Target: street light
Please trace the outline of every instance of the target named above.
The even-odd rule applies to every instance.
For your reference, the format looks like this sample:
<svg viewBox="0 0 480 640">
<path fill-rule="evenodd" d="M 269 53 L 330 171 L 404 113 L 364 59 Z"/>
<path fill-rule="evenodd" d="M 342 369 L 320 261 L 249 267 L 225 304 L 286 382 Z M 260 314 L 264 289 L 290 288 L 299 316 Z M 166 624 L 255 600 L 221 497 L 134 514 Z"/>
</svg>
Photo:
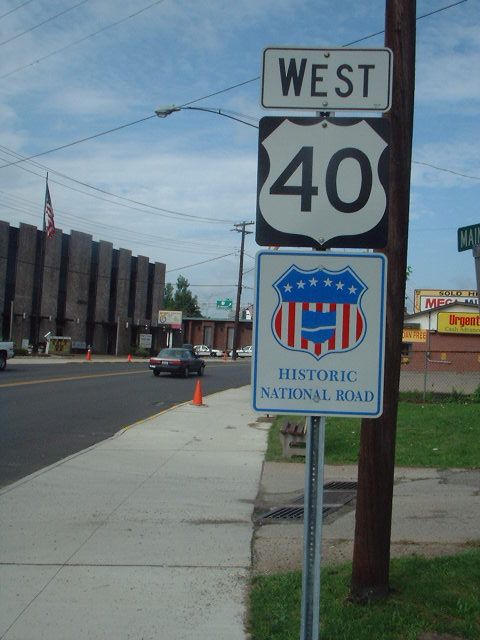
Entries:
<svg viewBox="0 0 480 640">
<path fill-rule="evenodd" d="M 243 260 L 245 235 L 253 232 L 246 231 L 246 226 L 253 225 L 255 222 L 245 222 L 234 225 L 234 230 L 242 233 L 241 243 L 239 272 L 237 290 L 237 295 L 234 325 L 232 357 L 235 361 L 237 355 L 238 338 L 239 332 L 240 304 L 242 290 L 243 272 Z M 219 109 L 187 106 L 168 105 L 158 107 L 155 111 L 156 115 L 161 118 L 165 118 L 173 113 L 183 110 L 189 110 L 202 111 L 222 116 L 244 124 L 251 127 L 258 129 L 258 125 L 253 124 L 227 113 L 223 110 Z"/>
<path fill-rule="evenodd" d="M 251 127 L 258 129 L 258 125 L 253 124 L 246 121 L 233 115 L 231 115 L 224 110 L 220 109 L 199 107 L 185 106 L 168 105 L 158 107 L 155 111 L 156 115 L 161 118 L 165 118 L 175 112 L 186 110 L 190 110 L 201 111 L 209 113 L 213 113 L 230 119 L 244 124 Z"/>
</svg>

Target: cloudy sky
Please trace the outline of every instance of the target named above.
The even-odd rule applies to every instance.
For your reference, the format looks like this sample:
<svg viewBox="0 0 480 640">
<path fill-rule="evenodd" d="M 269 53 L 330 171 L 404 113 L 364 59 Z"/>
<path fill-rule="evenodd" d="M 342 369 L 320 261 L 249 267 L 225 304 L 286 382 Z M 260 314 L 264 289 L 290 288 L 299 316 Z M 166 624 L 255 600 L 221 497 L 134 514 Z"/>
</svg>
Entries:
<svg viewBox="0 0 480 640">
<path fill-rule="evenodd" d="M 241 237 L 232 225 L 255 220 L 258 132 L 254 125 L 267 113 L 260 105 L 260 68 L 263 48 L 272 45 L 338 47 L 383 30 L 385 1 L 267 0 L 158 0 L 2 0 L 0 14 L 0 218 L 15 226 L 22 222 L 41 226 L 47 170 L 57 226 L 65 231 L 79 230 L 167 265 L 167 281 L 175 282 L 179 274 L 188 278 L 205 314 L 215 313 L 216 299 L 235 298 Z M 476 289 L 472 251 L 457 253 L 457 228 L 479 222 L 480 182 L 479 110 L 480 94 L 480 14 L 478 0 L 467 0 L 444 10 L 453 0 L 418 0 L 417 16 L 437 12 L 418 20 L 415 113 L 408 263 L 414 269 L 409 285 L 410 299 L 414 288 Z M 253 301 L 255 235 L 246 236 L 242 305 Z M 201 111 L 184 110 L 161 119 L 154 115 L 156 107 L 172 104 L 220 110 L 244 122 Z M 361 47 L 383 47 L 383 34 L 362 41 Z"/>
</svg>

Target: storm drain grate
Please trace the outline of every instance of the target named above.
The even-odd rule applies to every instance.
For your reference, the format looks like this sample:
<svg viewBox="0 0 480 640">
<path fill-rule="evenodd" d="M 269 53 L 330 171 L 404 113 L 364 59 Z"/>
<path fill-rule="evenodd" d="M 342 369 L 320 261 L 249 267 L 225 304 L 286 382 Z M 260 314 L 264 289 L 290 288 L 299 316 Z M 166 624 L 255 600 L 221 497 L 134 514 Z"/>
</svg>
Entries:
<svg viewBox="0 0 480 640">
<path fill-rule="evenodd" d="M 340 508 L 355 498 L 356 494 L 357 483 L 346 481 L 332 481 L 324 485 L 324 496 L 323 517 Z M 303 494 L 291 500 L 289 504 L 273 508 L 259 516 L 255 521 L 259 524 L 266 524 L 284 521 L 291 522 L 299 522 L 303 521 L 304 515 L 304 496 Z"/>
<path fill-rule="evenodd" d="M 303 521 L 304 515 L 304 507 L 284 506 L 283 507 L 275 508 L 264 514 L 258 519 L 259 522 L 270 521 Z M 324 516 L 332 510 L 331 507 L 323 507 L 323 514 Z"/>
<path fill-rule="evenodd" d="M 324 484 L 324 490 L 347 490 L 356 491 L 357 487 L 357 482 L 353 481 L 332 481 Z"/>
</svg>

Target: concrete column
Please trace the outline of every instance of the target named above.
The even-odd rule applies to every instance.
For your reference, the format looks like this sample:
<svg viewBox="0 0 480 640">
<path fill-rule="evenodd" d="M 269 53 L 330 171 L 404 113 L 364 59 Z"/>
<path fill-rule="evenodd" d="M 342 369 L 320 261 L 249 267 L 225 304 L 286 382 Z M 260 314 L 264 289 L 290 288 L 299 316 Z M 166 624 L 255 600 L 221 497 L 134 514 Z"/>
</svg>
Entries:
<svg viewBox="0 0 480 640">
<path fill-rule="evenodd" d="M 134 318 L 135 324 L 144 326 L 147 320 L 146 315 L 147 298 L 148 288 L 148 283 L 149 261 L 148 257 L 142 256 L 138 256 L 137 261 L 137 270 L 135 296 L 134 313 Z"/>
<path fill-rule="evenodd" d="M 158 311 L 162 308 L 165 285 L 165 276 L 166 264 L 155 262 L 155 265 L 152 304 L 152 316 L 151 320 L 152 326 L 158 326 Z"/>
<path fill-rule="evenodd" d="M 41 306 L 41 314 L 42 318 L 40 324 L 39 340 L 43 343 L 46 332 L 51 332 L 54 336 L 56 333 L 56 320 L 58 313 L 58 301 L 61 259 L 62 243 L 62 230 L 57 228 L 53 237 L 45 240 L 44 268 L 43 273 Z"/>
<path fill-rule="evenodd" d="M 65 328 L 65 335 L 71 337 L 73 342 L 86 342 L 86 326 L 91 264 L 92 236 L 84 233 L 72 230 L 70 237 L 68 262 L 67 285 L 67 292 L 65 312 L 66 323 Z"/>
<path fill-rule="evenodd" d="M 109 323 L 109 304 L 111 284 L 112 254 L 113 250 L 113 246 L 111 242 L 100 241 L 98 244 L 98 265 L 96 287 L 96 293 L 94 319 L 95 323 L 93 345 L 96 351 L 103 353 L 107 353 L 109 326 L 101 323 Z"/>
<path fill-rule="evenodd" d="M 124 249 L 119 249 L 118 258 L 118 268 L 116 288 L 117 293 L 116 300 L 115 318 L 119 320 L 117 330 L 117 354 L 126 354 L 130 348 L 130 340 L 132 319 L 128 314 L 128 306 L 130 290 L 131 258 L 132 251 Z"/>
<path fill-rule="evenodd" d="M 5 316 L 10 314 L 10 309 L 5 307 L 6 280 L 9 238 L 9 230 L 10 228 L 8 223 L 0 220 L 0 338 L 7 340 L 8 336 L 2 336 L 2 320 Z"/>
<path fill-rule="evenodd" d="M 160 309 L 162 309 L 165 284 L 165 278 L 166 264 L 155 262 L 154 267 L 154 278 L 152 292 L 152 310 L 151 325 L 153 329 L 152 333 L 154 337 L 153 344 L 153 350 L 156 352 L 165 345 L 165 327 L 159 327 L 158 320 L 158 313 Z"/>
<path fill-rule="evenodd" d="M 19 225 L 17 256 L 15 270 L 14 301 L 14 312 L 12 332 L 12 340 L 21 348 L 22 340 L 26 339 L 31 340 L 31 320 L 35 271 L 37 230 L 35 226 L 22 223 Z"/>
</svg>

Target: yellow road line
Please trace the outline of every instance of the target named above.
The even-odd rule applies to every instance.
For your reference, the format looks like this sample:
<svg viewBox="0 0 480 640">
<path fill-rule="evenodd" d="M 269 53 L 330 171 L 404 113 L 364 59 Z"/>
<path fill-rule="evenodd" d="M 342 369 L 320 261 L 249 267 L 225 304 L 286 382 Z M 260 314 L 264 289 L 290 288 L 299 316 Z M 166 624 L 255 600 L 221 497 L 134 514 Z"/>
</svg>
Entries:
<svg viewBox="0 0 480 640">
<path fill-rule="evenodd" d="M 41 384 L 56 382 L 61 382 L 96 378 L 117 376 L 149 373 L 149 369 L 138 371 L 131 371 L 107 373 L 92 374 L 62 377 L 49 378 L 45 379 L 29 381 L 6 383 L 0 384 L 0 388 Z"/>
<path fill-rule="evenodd" d="M 6 383 L 0 384 L 0 388 L 6 388 L 20 386 L 24 386 L 42 384 L 56 382 L 61 382 L 96 378 L 129 375 L 143 373 L 149 373 L 150 369 L 146 368 L 139 371 L 132 371 L 92 374 L 50 378 L 37 380 Z M 209 368 L 213 366 L 221 366 L 220 362 L 217 363 L 209 362 Z"/>
</svg>

